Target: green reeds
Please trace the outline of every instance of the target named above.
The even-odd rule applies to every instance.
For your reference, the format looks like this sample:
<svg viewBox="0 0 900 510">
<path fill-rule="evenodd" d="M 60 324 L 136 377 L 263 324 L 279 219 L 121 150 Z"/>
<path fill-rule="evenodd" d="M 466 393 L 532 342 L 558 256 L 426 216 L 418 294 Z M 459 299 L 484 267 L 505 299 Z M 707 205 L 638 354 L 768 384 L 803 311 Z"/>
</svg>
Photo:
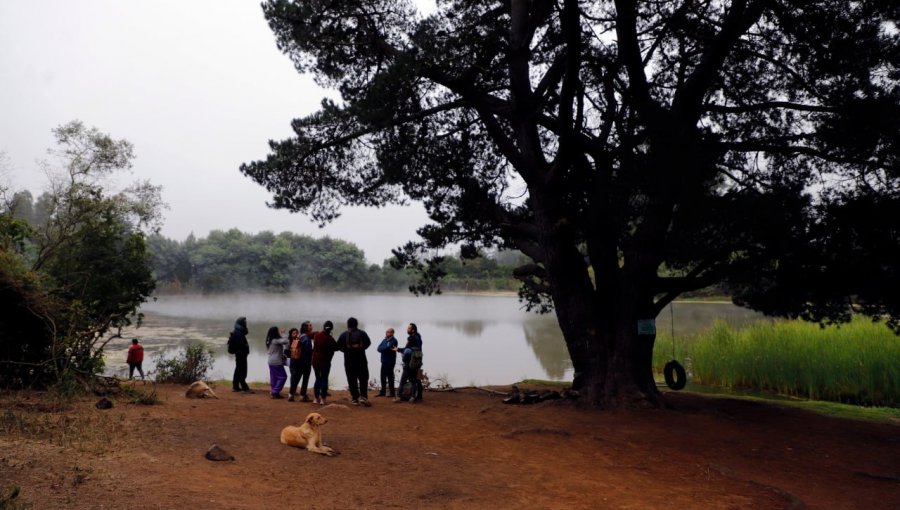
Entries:
<svg viewBox="0 0 900 510">
<path fill-rule="evenodd" d="M 790 396 L 863 405 L 900 407 L 900 339 L 884 325 L 859 318 L 843 326 L 822 328 L 817 325 L 798 321 L 761 322 L 741 329 L 735 329 L 724 323 L 717 323 L 708 332 L 697 337 L 685 347 L 693 362 L 694 381 L 698 383 L 736 388 L 751 388 Z"/>
</svg>

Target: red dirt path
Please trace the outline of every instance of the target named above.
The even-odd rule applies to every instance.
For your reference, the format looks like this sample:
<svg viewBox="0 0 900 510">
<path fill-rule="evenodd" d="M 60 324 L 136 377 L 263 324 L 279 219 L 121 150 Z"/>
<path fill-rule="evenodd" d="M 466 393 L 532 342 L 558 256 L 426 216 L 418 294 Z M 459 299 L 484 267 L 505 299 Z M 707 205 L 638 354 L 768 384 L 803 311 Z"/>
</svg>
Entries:
<svg viewBox="0 0 900 510">
<path fill-rule="evenodd" d="M 149 508 L 248 509 L 281 507 L 327 509 L 365 508 L 532 509 L 624 508 L 731 509 L 819 508 L 900 509 L 900 424 L 875 424 L 831 418 L 766 404 L 671 393 L 666 396 L 674 409 L 613 411 L 581 409 L 569 401 L 551 401 L 529 406 L 503 405 L 499 397 L 475 390 L 426 394 L 424 403 L 398 404 L 374 397 L 372 407 L 338 406 L 323 409 L 312 404 L 270 399 L 265 391 L 239 395 L 219 386 L 219 400 L 186 400 L 181 386 L 158 386 L 163 405 L 141 406 L 116 401 L 113 410 L 97 411 L 91 398 L 78 402 L 65 414 L 101 415 L 116 431 L 105 451 L 98 453 L 0 434 L 0 497 L 15 485 L 22 489 L 18 501 L 36 508 Z M 300 423 L 308 412 L 318 410 L 330 420 L 323 430 L 326 443 L 341 453 L 330 459 L 278 443 L 282 426 Z M 12 394 L 0 399 L 4 407 L 23 409 L 39 406 L 40 395 Z M 202 456 L 214 442 L 236 457 L 234 462 L 210 462 Z M 334 404 L 348 404 L 345 392 L 335 392 Z"/>
</svg>

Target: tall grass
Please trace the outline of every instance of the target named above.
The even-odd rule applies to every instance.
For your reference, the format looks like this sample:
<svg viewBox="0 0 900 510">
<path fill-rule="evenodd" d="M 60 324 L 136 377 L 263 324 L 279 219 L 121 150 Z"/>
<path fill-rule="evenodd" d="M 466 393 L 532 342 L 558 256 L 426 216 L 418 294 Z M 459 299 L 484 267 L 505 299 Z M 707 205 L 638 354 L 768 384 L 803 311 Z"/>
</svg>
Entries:
<svg viewBox="0 0 900 510">
<path fill-rule="evenodd" d="M 796 321 L 762 322 L 737 330 L 724 323 L 717 323 L 706 333 L 699 336 L 685 348 L 692 357 L 694 380 L 702 384 L 739 388 L 750 388 L 805 398 L 866 405 L 900 407 L 900 339 L 885 326 L 861 318 L 839 327 L 821 328 L 817 325 Z"/>
</svg>

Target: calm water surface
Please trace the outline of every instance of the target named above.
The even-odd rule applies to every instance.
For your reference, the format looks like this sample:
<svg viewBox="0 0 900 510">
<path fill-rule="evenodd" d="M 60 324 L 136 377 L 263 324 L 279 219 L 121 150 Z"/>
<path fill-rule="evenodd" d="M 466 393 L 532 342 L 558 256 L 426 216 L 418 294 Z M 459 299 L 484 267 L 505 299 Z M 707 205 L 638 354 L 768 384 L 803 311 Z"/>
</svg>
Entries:
<svg viewBox="0 0 900 510">
<path fill-rule="evenodd" d="M 368 352 L 370 379 L 378 378 L 379 354 L 375 349 L 388 327 L 393 327 L 401 344 L 405 343 L 405 328 L 410 321 L 417 324 L 424 343 L 424 369 L 432 380 L 442 378 L 454 386 L 506 384 L 526 378 L 568 380 L 572 375 L 572 365 L 554 315 L 541 316 L 525 312 L 516 296 L 449 295 L 418 297 L 407 294 L 296 293 L 282 294 L 207 296 L 163 296 L 141 307 L 146 319 L 140 329 L 123 332 L 125 339 L 112 342 L 106 348 L 108 373 L 126 374 L 125 352 L 132 336 L 141 337 L 146 350 L 144 370 L 153 370 L 157 356 L 173 357 L 191 343 L 202 342 L 215 352 L 215 363 L 210 379 L 230 379 L 235 363 L 224 347 L 236 317 L 247 316 L 250 333 L 249 381 L 268 381 L 264 340 L 267 329 L 274 325 L 288 329 L 310 319 L 317 330 L 326 319 L 335 323 L 335 337 L 344 330 L 347 317 L 355 316 L 374 343 Z M 670 349 L 672 332 L 677 338 L 702 331 L 718 319 L 737 325 L 760 319 L 759 314 L 727 304 L 702 303 L 676 303 L 672 310 L 667 309 L 657 318 L 658 348 Z M 331 379 L 337 388 L 345 387 L 342 354 L 337 353 Z"/>
</svg>

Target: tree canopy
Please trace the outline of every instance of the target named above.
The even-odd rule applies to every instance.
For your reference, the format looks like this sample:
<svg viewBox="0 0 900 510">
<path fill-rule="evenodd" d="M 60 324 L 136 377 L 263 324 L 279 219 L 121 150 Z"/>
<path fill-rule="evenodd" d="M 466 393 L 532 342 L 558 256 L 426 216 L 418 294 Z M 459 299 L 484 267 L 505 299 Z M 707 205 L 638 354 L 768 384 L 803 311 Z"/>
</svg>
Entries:
<svg viewBox="0 0 900 510">
<path fill-rule="evenodd" d="M 408 289 L 413 280 L 407 271 L 395 269 L 387 259 L 381 266 L 367 263 L 363 253 L 354 243 L 327 237 L 317 239 L 288 232 L 276 234 L 266 231 L 251 235 L 232 228 L 227 231 L 213 231 L 205 238 L 190 236 L 182 243 L 155 234 L 149 237 L 148 246 L 156 279 L 162 292 L 196 292 L 209 293 L 258 291 L 278 292 L 322 290 L 329 291 L 396 291 Z M 449 256 L 438 266 L 445 274 L 445 287 L 455 290 L 515 290 L 515 282 L 511 277 L 512 265 L 495 260 L 500 254 L 491 254 L 476 260 L 464 261 Z M 502 254 L 509 259 L 513 254 Z"/>
<path fill-rule="evenodd" d="M 435 12 L 422 17 L 410 2 L 390 0 L 306 1 L 268 0 L 262 7 L 278 45 L 299 70 L 340 92 L 340 101 L 323 100 L 320 112 L 292 121 L 295 137 L 270 143 L 271 154 L 264 160 L 242 165 L 240 170 L 273 193 L 272 206 L 306 212 L 321 223 L 334 219 L 343 205 L 372 206 L 405 199 L 421 200 L 434 223 L 420 228 L 421 239 L 395 252 L 402 262 L 420 268 L 424 276 L 441 276 L 423 257 L 436 248 L 459 242 L 470 255 L 485 247 L 518 248 L 530 259 L 515 271 L 528 305 L 556 312 L 581 386 L 591 402 L 611 404 L 656 397 L 649 363 L 654 339 L 652 321 L 662 308 L 681 293 L 726 280 L 737 303 L 773 314 L 825 322 L 844 321 L 856 310 L 899 326 L 898 271 L 898 156 L 900 152 L 900 55 L 899 4 L 888 1 L 685 0 L 681 2 L 580 1 L 576 0 L 439 1 Z"/>
</svg>

